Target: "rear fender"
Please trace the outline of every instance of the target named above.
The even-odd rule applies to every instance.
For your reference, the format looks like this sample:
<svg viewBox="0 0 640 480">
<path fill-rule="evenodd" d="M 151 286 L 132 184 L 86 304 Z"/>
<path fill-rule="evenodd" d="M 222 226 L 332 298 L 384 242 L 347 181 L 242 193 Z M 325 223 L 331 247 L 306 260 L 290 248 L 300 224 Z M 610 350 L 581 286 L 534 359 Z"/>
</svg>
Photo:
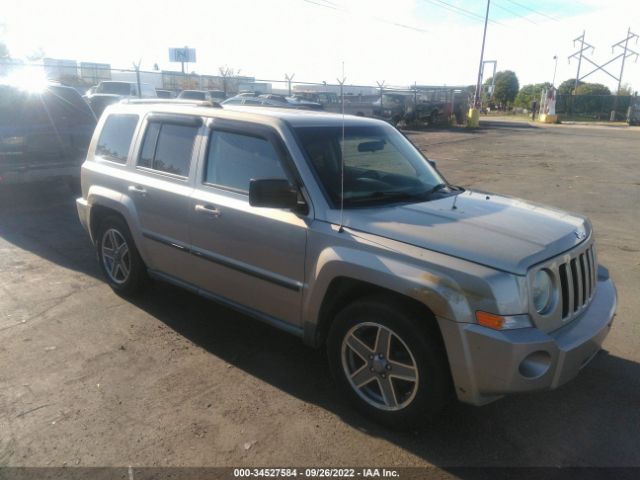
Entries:
<svg viewBox="0 0 640 480">
<path fill-rule="evenodd" d="M 143 246 L 144 245 L 141 228 L 134 202 L 130 197 L 112 189 L 96 185 L 92 185 L 87 192 L 87 203 L 89 207 L 89 225 L 92 225 L 91 215 L 96 211 L 95 207 L 99 206 L 113 211 L 121 215 L 124 219 L 128 226 L 137 248 L 145 264 L 148 264 L 145 252 Z M 89 231 L 94 244 L 97 240 L 94 238 L 95 232 L 90 227 Z"/>
</svg>

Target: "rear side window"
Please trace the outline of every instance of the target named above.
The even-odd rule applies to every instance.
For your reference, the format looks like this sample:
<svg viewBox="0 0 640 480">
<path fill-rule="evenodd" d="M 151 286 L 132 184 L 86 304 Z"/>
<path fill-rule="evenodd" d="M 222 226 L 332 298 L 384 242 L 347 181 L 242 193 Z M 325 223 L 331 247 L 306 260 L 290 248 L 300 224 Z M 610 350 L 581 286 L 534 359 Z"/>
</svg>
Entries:
<svg viewBox="0 0 640 480">
<path fill-rule="evenodd" d="M 96 155 L 108 160 L 120 163 L 126 163 L 134 132 L 138 122 L 138 115 L 113 114 L 107 118 L 100 135 L 96 149 Z"/>
<path fill-rule="evenodd" d="M 222 131 L 214 131 L 211 135 L 206 171 L 205 183 L 222 186 L 245 192 L 249 190 L 250 179 L 279 178 L 287 178 L 280 162 L 279 156 L 271 142 L 263 138 Z"/>
<path fill-rule="evenodd" d="M 138 164 L 140 166 L 184 177 L 188 177 L 194 144 L 199 128 L 195 126 L 166 123 L 152 122 L 148 126 Z"/>
</svg>

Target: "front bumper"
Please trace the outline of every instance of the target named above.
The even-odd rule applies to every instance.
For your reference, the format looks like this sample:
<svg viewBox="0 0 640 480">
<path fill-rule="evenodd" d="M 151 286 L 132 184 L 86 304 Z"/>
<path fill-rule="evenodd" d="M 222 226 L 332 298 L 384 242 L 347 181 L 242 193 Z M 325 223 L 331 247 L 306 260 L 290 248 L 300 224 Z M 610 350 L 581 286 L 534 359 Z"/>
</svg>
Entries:
<svg viewBox="0 0 640 480">
<path fill-rule="evenodd" d="M 605 269 L 599 268 L 598 273 L 597 289 L 590 305 L 581 316 L 553 332 L 545 333 L 535 328 L 496 331 L 476 324 L 463 324 L 440 320 L 440 324 L 458 397 L 463 402 L 479 405 L 488 403 L 506 394 L 512 393 L 556 388 L 573 378 L 598 352 L 611 327 L 617 304 L 617 294 L 613 283 Z"/>
</svg>

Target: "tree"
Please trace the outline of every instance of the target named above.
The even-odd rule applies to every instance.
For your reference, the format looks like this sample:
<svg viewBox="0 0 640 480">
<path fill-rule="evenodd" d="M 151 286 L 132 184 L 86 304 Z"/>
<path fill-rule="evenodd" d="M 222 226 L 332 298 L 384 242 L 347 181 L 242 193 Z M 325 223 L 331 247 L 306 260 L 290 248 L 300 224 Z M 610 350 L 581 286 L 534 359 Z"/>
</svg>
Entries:
<svg viewBox="0 0 640 480">
<path fill-rule="evenodd" d="M 622 85 L 621 85 L 617 93 L 617 95 L 622 96 L 632 96 L 633 94 L 633 90 L 630 84 L 626 83 Z"/>
<path fill-rule="evenodd" d="M 31 61 L 37 61 L 41 60 L 45 57 L 45 53 L 42 47 L 38 47 L 25 56 L 27 57 L 26 58 Z"/>
<path fill-rule="evenodd" d="M 5 44 L 0 42 L 0 59 L 6 59 L 10 58 L 10 54 L 8 48 Z"/>
<path fill-rule="evenodd" d="M 495 78 L 495 88 L 492 96 L 495 102 L 502 105 L 510 105 L 515 99 L 519 90 L 519 82 L 515 72 L 506 69 L 505 71 L 497 72 Z M 489 86 L 492 82 L 492 78 L 489 78 L 484 84 Z"/>
<path fill-rule="evenodd" d="M 575 79 L 568 79 L 561 83 L 558 88 L 558 94 L 565 95 L 569 95 L 573 94 L 574 89 L 575 85 Z M 586 82 L 578 81 L 578 86 L 582 85 Z"/>
<path fill-rule="evenodd" d="M 611 95 L 610 89 L 604 85 L 597 83 L 584 83 L 578 86 L 575 93 L 577 95 Z"/>
<path fill-rule="evenodd" d="M 227 66 L 219 67 L 219 72 L 222 79 L 222 86 L 226 97 L 229 89 L 230 77 L 234 77 L 239 75 L 240 69 L 236 70 Z"/>
<path fill-rule="evenodd" d="M 522 87 L 518 93 L 514 102 L 514 105 L 519 107 L 526 108 L 530 108 L 531 104 L 534 100 L 539 102 L 540 100 L 542 91 L 547 88 L 551 87 L 551 85 L 548 81 L 544 83 L 534 84 L 529 84 Z"/>
</svg>

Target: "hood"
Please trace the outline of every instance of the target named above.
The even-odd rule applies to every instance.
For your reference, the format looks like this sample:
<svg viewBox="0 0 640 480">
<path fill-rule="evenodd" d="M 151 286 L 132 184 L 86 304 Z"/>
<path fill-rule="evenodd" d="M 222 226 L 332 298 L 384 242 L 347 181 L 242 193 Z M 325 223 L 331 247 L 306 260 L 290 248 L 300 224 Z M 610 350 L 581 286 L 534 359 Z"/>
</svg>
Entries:
<svg viewBox="0 0 640 480">
<path fill-rule="evenodd" d="M 529 267 L 568 250 L 583 242 L 591 233 L 590 222 L 584 217 L 526 202 L 518 199 L 481 192 L 467 191 L 460 194 L 422 203 L 360 209 L 344 210 L 344 223 L 346 227 L 446 254 L 519 275 L 524 275 Z"/>
</svg>

